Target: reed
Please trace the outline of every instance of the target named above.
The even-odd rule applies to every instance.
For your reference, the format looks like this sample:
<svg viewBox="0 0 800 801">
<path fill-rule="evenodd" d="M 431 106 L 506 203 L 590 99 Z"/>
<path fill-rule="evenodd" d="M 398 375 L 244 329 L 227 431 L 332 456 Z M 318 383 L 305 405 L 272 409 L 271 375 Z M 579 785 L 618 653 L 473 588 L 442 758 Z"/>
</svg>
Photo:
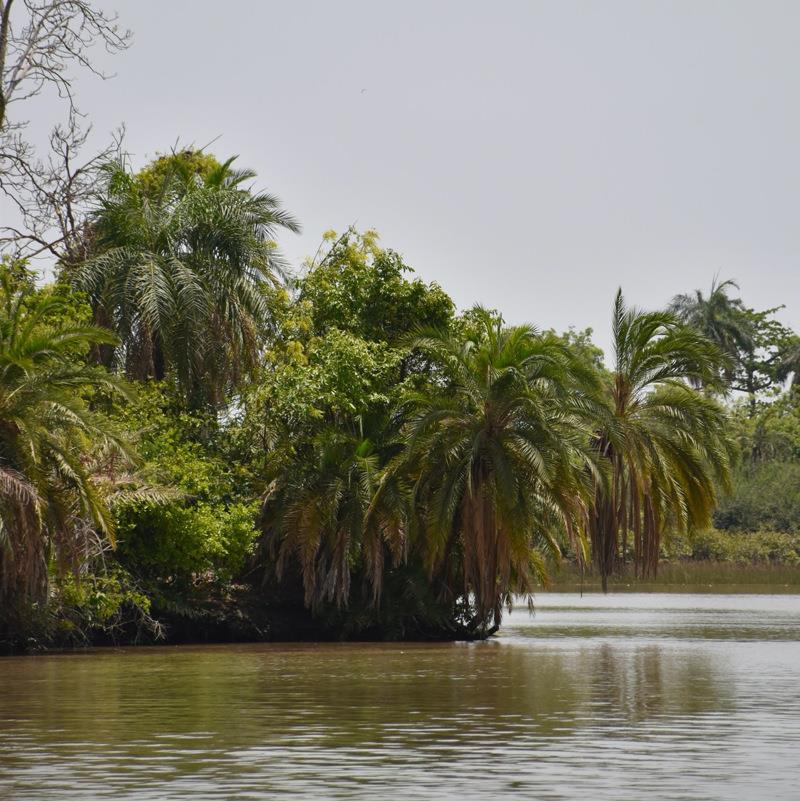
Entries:
<svg viewBox="0 0 800 801">
<path fill-rule="evenodd" d="M 800 566 L 775 563 L 743 564 L 734 562 L 678 560 L 660 563 L 656 577 L 637 579 L 633 568 L 625 568 L 620 572 L 609 577 L 609 591 L 686 591 L 699 592 L 708 591 L 743 592 L 767 591 L 772 592 L 800 592 Z M 592 591 L 601 589 L 601 575 L 587 569 L 581 579 L 580 567 L 570 562 L 552 570 L 550 590 L 560 592 L 577 591 L 581 588 Z"/>
</svg>

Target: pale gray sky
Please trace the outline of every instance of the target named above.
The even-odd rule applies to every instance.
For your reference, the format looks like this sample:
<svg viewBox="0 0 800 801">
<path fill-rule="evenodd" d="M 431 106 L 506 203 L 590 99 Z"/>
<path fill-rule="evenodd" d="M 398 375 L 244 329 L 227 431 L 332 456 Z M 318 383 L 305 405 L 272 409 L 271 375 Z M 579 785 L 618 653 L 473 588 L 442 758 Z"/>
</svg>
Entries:
<svg viewBox="0 0 800 801">
<path fill-rule="evenodd" d="M 295 264 L 314 251 L 325 228 L 341 230 L 352 222 L 379 230 L 384 245 L 397 249 L 425 280 L 438 280 L 462 308 L 478 301 L 499 308 L 510 322 L 530 321 L 542 327 L 592 326 L 605 348 L 613 292 L 621 284 L 630 300 L 649 307 L 664 304 L 676 292 L 708 287 L 715 272 L 740 280 L 745 301 L 758 307 L 787 303 L 784 320 L 800 329 L 800 3 L 767 1 L 604 2 L 371 2 L 120 0 L 103 4 L 116 8 L 136 38 L 129 51 L 108 64 L 118 76 L 106 83 L 84 76 L 78 83 L 79 103 L 102 133 L 125 121 L 128 147 L 138 164 L 177 141 L 202 145 L 220 135 L 211 150 L 221 156 L 239 153 L 241 163 L 259 171 L 259 186 L 278 194 L 304 225 L 302 237 L 285 236 L 280 245 Z"/>
</svg>

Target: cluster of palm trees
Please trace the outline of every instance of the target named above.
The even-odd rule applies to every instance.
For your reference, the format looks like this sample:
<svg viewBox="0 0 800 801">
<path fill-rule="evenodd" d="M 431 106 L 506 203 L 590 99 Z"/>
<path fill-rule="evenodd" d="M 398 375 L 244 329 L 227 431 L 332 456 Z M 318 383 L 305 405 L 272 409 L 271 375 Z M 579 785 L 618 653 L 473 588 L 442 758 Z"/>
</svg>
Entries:
<svg viewBox="0 0 800 801">
<path fill-rule="evenodd" d="M 426 390 L 407 395 L 385 419 L 326 429 L 316 442 L 316 456 L 282 468 L 265 502 L 267 528 L 278 554 L 279 568 L 294 558 L 300 566 L 308 604 L 347 603 L 352 575 L 359 574 L 370 587 L 373 601 L 379 600 L 387 555 L 396 563 L 411 558 L 423 564 L 440 600 L 467 601 L 471 629 L 486 632 L 499 624 L 503 608 L 514 593 L 530 593 L 545 577 L 545 557 L 558 557 L 565 543 L 580 559 L 593 558 L 606 590 L 608 577 L 629 553 L 639 574 L 654 572 L 664 534 L 709 523 L 718 487 L 727 483 L 732 453 L 723 409 L 705 388 L 713 386 L 724 358 L 714 343 L 669 312 L 645 312 L 626 307 L 620 291 L 613 308 L 614 368 L 608 373 L 582 360 L 561 338 L 524 326 L 505 327 L 493 314 L 477 309 L 471 326 L 419 333 L 409 344 L 435 368 Z"/>
<path fill-rule="evenodd" d="M 614 365 L 610 372 L 587 362 L 561 338 L 524 326 L 505 327 L 496 315 L 477 309 L 467 323 L 417 333 L 406 347 L 431 369 L 422 391 L 403 394 L 393 408 L 321 430 L 309 454 L 280 463 L 266 497 L 263 520 L 278 568 L 299 565 L 307 605 L 348 604 L 352 576 L 360 576 L 377 605 L 389 567 L 413 560 L 422 567 L 439 598 L 469 606 L 471 628 L 485 632 L 497 624 L 512 593 L 530 593 L 545 577 L 545 559 L 568 547 L 581 560 L 593 559 L 606 589 L 608 577 L 629 555 L 640 574 L 655 571 L 662 538 L 671 531 L 705 524 L 727 479 L 731 455 L 724 411 L 712 394 L 726 367 L 725 352 L 739 337 L 718 310 L 716 344 L 699 331 L 688 301 L 665 313 L 628 308 L 619 292 L 613 307 Z M 26 290 L 7 279 L 0 289 L 0 602 L 44 600 L 49 563 L 76 564 L 92 537 L 113 538 L 113 523 L 95 454 L 113 452 L 130 467 L 131 455 L 95 406 L 97 391 L 125 392 L 116 374 L 135 380 L 172 377 L 189 406 L 220 407 L 258 363 L 271 334 L 270 299 L 283 267 L 273 239 L 279 229 L 299 229 L 274 196 L 252 193 L 242 184 L 253 175 L 195 153 L 167 157 L 136 176 L 120 165 L 108 166 L 106 190 L 86 229 L 88 261 L 64 266 L 62 282 L 88 297 L 93 324 L 80 324 L 62 309 L 70 294 Z"/>
</svg>

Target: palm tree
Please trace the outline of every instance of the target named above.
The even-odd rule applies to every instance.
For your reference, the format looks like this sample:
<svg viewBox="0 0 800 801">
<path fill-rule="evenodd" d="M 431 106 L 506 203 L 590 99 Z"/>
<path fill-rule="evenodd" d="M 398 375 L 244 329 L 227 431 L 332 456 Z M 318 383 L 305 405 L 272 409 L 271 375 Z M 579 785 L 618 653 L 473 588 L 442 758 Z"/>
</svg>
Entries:
<svg viewBox="0 0 800 801">
<path fill-rule="evenodd" d="M 513 592 L 530 594 L 537 582 L 546 580 L 544 555 L 559 556 L 561 543 L 569 538 L 581 553 L 581 527 L 594 471 L 587 446 L 591 405 L 586 389 L 594 386 L 597 377 L 555 335 L 540 335 L 530 326 L 506 327 L 490 313 L 478 308 L 471 313 L 472 333 L 430 332 L 419 337 L 413 345 L 441 371 L 441 385 L 412 396 L 406 409 L 404 468 L 415 483 L 412 497 L 418 533 L 429 571 L 445 596 L 464 599 L 475 613 L 466 623 L 473 631 L 487 633 L 499 625 L 503 606 Z"/>
<path fill-rule="evenodd" d="M 26 610 L 47 600 L 48 562 L 52 559 L 63 569 L 78 564 L 94 539 L 114 537 L 110 510 L 88 467 L 89 456 L 96 448 L 125 453 L 124 445 L 115 437 L 106 420 L 91 411 L 81 395 L 98 388 L 120 391 L 118 382 L 101 369 L 88 367 L 80 359 L 90 346 L 115 342 L 111 332 L 71 323 L 66 303 L 50 291 L 19 290 L 5 274 L 0 285 L 0 626 L 12 632 L 20 626 Z"/>
<path fill-rule="evenodd" d="M 270 317 L 268 290 L 280 279 L 282 264 L 273 239 L 280 228 L 299 232 L 299 226 L 273 195 L 252 193 L 241 185 L 255 174 L 232 169 L 232 159 L 201 172 L 187 168 L 185 160 L 177 157 L 142 177 L 134 176 L 118 163 L 107 167 L 107 183 L 92 227 L 97 254 L 73 273 L 74 285 L 88 293 L 99 324 L 112 328 L 121 340 L 116 352 L 105 354 L 106 363 L 117 361 L 131 379 L 162 378 L 171 370 L 189 399 L 219 402 L 256 361 Z"/>
<path fill-rule="evenodd" d="M 730 379 L 732 365 L 736 362 L 740 353 L 753 351 L 754 345 L 754 331 L 751 323 L 744 311 L 742 301 L 738 298 L 731 298 L 729 293 L 732 289 L 739 290 L 738 284 L 731 279 L 720 282 L 714 277 L 707 298 L 699 289 L 691 294 L 680 294 L 673 297 L 668 309 L 684 323 L 693 327 L 715 344 L 728 360 L 728 364 L 724 365 L 724 373 Z"/>
<path fill-rule="evenodd" d="M 334 602 L 339 609 L 349 603 L 352 573 L 361 572 L 369 588 L 373 607 L 379 602 L 387 553 L 396 564 L 404 554 L 406 541 L 405 495 L 398 480 L 383 480 L 381 471 L 387 450 L 376 445 L 364 431 L 365 420 L 360 419 L 349 424 L 329 424 L 321 429 L 311 443 L 310 449 L 285 460 L 278 453 L 272 456 L 280 463 L 264 502 L 263 520 L 280 579 L 291 561 L 300 567 L 306 605 L 316 612 L 324 602 Z M 367 424 L 367 428 L 379 432 L 381 427 Z"/>
<path fill-rule="evenodd" d="M 626 306 L 620 289 L 616 296 L 613 313 L 613 337 L 616 362 L 606 388 L 606 409 L 594 441 L 598 451 L 610 467 L 610 480 L 597 483 L 589 528 L 593 554 L 606 592 L 608 575 L 615 569 L 620 554 L 624 559 L 629 531 L 633 538 L 634 563 L 638 574 L 655 573 L 664 532 L 708 524 L 716 499 L 715 479 L 725 485 L 728 481 L 732 446 L 728 440 L 725 412 L 711 397 L 694 389 L 691 384 L 714 384 L 722 358 L 719 348 L 693 328 L 682 324 L 671 312 L 646 312 Z"/>
</svg>

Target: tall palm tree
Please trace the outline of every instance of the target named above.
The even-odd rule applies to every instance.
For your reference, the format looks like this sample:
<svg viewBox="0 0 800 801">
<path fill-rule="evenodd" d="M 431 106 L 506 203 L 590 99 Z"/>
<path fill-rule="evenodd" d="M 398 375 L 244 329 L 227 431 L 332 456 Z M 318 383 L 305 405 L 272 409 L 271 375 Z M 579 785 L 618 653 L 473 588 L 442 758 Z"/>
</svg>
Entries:
<svg viewBox="0 0 800 801">
<path fill-rule="evenodd" d="M 124 456 L 126 450 L 104 419 L 91 411 L 81 395 L 99 387 L 119 391 L 119 384 L 102 369 L 87 367 L 80 357 L 90 346 L 115 342 L 109 331 L 72 324 L 62 300 L 47 291 L 20 291 L 5 275 L 0 286 L 0 626 L 12 630 L 20 624 L 19 616 L 34 603 L 45 601 L 48 585 L 48 560 L 53 559 L 63 568 L 77 564 L 93 537 L 113 537 L 112 519 L 102 492 L 93 480 L 87 463 L 94 449 L 112 449 Z"/>
<path fill-rule="evenodd" d="M 150 172 L 144 181 L 118 164 L 107 167 L 107 183 L 92 227 L 97 255 L 73 272 L 74 285 L 88 293 L 99 323 L 115 330 L 121 342 L 115 353 L 106 353 L 107 361 L 117 360 L 130 378 L 163 378 L 171 369 L 188 397 L 204 401 L 220 401 L 257 359 L 259 348 L 270 319 L 268 289 L 279 281 L 282 263 L 273 241 L 279 229 L 299 231 L 298 224 L 273 195 L 252 192 L 241 186 L 254 173 L 232 169 L 233 158 L 202 173 L 187 169 L 177 156 L 173 166 Z"/>
<path fill-rule="evenodd" d="M 693 328 L 682 324 L 671 312 L 646 312 L 626 306 L 620 289 L 616 295 L 613 312 L 614 369 L 606 386 L 606 409 L 594 441 L 598 451 L 610 466 L 610 481 L 597 483 L 589 528 L 593 554 L 606 592 L 607 580 L 627 546 L 628 535 L 632 533 L 635 567 L 643 575 L 655 572 L 664 532 L 707 524 L 716 502 L 716 481 L 728 482 L 732 446 L 728 440 L 725 411 L 711 398 L 691 385 L 714 383 L 722 358 L 718 347 Z"/>
<path fill-rule="evenodd" d="M 741 299 L 730 297 L 731 290 L 739 290 L 738 284 L 732 280 L 719 281 L 714 277 L 707 297 L 699 289 L 690 294 L 680 294 L 673 297 L 668 309 L 684 323 L 693 327 L 715 344 L 728 359 L 728 363 L 724 365 L 725 374 L 729 376 L 733 365 L 740 353 L 752 351 L 754 347 L 753 337 L 755 333 L 751 323 L 744 311 Z"/>
<path fill-rule="evenodd" d="M 441 370 L 441 386 L 413 396 L 407 406 L 405 469 L 414 480 L 413 502 L 428 569 L 446 596 L 463 598 L 475 611 L 469 624 L 475 631 L 489 631 L 500 622 L 503 606 L 512 592 L 531 593 L 536 583 L 546 579 L 544 555 L 558 556 L 561 542 L 569 538 L 581 550 L 581 528 L 594 469 L 587 447 L 591 406 L 589 390 L 597 378 L 555 335 L 540 335 L 530 326 L 506 327 L 488 312 L 479 309 L 473 312 L 473 333 L 431 332 L 418 338 L 413 345 Z"/>
</svg>

